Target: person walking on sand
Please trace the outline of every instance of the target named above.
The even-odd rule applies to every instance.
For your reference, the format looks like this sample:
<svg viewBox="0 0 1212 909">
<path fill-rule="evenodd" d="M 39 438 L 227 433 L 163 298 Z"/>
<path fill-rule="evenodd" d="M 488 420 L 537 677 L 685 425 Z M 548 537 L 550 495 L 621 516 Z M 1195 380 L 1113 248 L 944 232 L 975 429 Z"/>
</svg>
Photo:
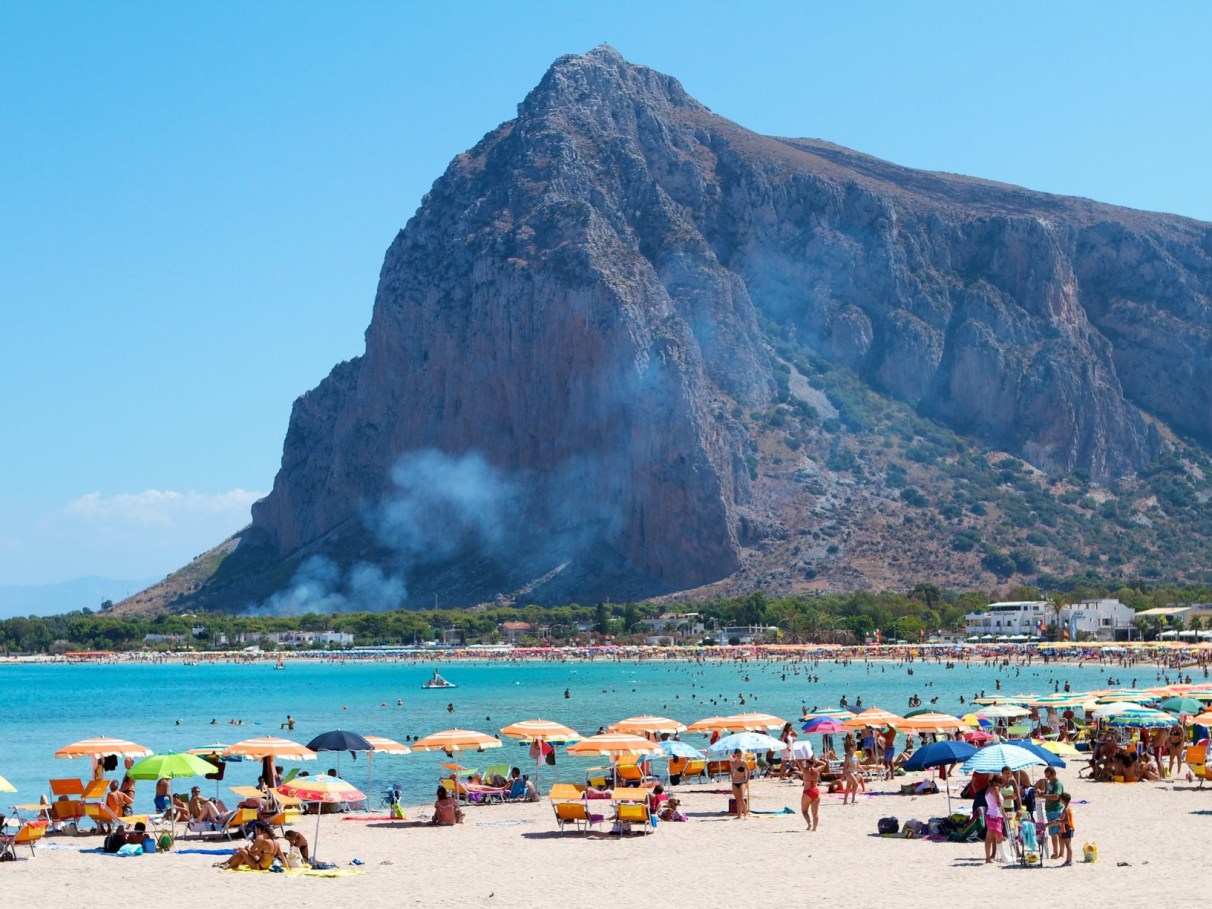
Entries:
<svg viewBox="0 0 1212 909">
<path fill-rule="evenodd" d="M 801 802 L 801 812 L 807 825 L 807 830 L 812 831 L 819 829 L 819 802 L 820 796 L 819 783 L 823 763 L 811 758 L 802 765 L 802 774 L 803 788 Z"/>
<path fill-rule="evenodd" d="M 739 819 L 749 816 L 749 784 L 750 774 L 748 765 L 740 748 L 734 750 L 730 764 L 730 774 L 733 796 L 736 806 L 736 813 L 735 818 Z"/>
<path fill-rule="evenodd" d="M 846 742 L 842 768 L 842 773 L 844 785 L 843 796 L 843 805 L 849 801 L 853 804 L 857 801 L 859 765 L 855 743 L 848 737 Z"/>
</svg>

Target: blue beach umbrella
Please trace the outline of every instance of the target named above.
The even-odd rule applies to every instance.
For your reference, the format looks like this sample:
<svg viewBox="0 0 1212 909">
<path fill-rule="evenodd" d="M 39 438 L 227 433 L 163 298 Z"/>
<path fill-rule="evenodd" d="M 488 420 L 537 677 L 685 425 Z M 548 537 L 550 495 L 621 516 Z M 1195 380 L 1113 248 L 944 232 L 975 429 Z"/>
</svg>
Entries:
<svg viewBox="0 0 1212 909">
<path fill-rule="evenodd" d="M 965 741 L 942 740 L 931 743 L 916 751 L 904 764 L 904 769 L 908 771 L 942 767 L 965 761 L 975 755 L 978 749 Z M 951 800 L 949 784 L 949 775 L 945 779 L 949 815 L 951 810 Z"/>
<path fill-rule="evenodd" d="M 1055 753 L 1030 740 L 1022 739 L 1008 739 L 1003 743 L 1026 749 L 1044 760 L 1047 766 L 1058 768 L 1062 768 L 1066 767 L 1066 762 Z"/>
<path fill-rule="evenodd" d="M 1048 761 L 1023 747 L 1003 743 L 984 747 L 964 763 L 961 769 L 967 773 L 979 772 L 992 773 L 999 773 L 1003 767 L 1009 767 L 1013 772 L 1031 766 L 1047 765 Z"/>
<path fill-rule="evenodd" d="M 656 743 L 664 753 L 666 757 L 673 757 L 686 758 L 700 760 L 705 758 L 705 754 L 697 749 L 686 743 L 676 740 L 665 740 Z"/>
<path fill-rule="evenodd" d="M 706 753 L 714 755 L 729 754 L 738 749 L 744 752 L 786 751 L 786 744 L 779 739 L 764 734 L 752 732 L 742 732 L 726 736 L 707 748 Z"/>
</svg>

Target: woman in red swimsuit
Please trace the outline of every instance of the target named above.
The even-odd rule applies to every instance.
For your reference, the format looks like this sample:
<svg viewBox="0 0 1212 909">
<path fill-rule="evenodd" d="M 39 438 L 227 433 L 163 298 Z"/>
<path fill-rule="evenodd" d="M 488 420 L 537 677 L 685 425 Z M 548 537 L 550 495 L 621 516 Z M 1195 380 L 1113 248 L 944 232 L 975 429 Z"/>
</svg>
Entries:
<svg viewBox="0 0 1212 909">
<path fill-rule="evenodd" d="M 806 822 L 808 831 L 819 829 L 819 821 L 818 814 L 820 793 L 819 786 L 821 771 L 823 763 L 813 759 L 809 759 L 802 765 L 802 772 L 803 788 L 801 802 L 801 812 Z"/>
</svg>

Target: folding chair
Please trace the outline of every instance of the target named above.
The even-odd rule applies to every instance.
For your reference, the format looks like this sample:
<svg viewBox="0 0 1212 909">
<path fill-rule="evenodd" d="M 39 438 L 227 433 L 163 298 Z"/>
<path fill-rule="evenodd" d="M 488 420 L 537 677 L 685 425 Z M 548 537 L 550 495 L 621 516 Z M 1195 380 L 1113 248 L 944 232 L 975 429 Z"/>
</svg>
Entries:
<svg viewBox="0 0 1212 909">
<path fill-rule="evenodd" d="M 33 821 L 23 824 L 15 834 L 10 835 L 0 834 L 0 858 L 7 857 L 7 860 L 16 860 L 16 847 L 21 845 L 29 846 L 32 858 L 35 854 L 34 843 L 45 835 L 48 826 L 46 821 Z"/>
</svg>

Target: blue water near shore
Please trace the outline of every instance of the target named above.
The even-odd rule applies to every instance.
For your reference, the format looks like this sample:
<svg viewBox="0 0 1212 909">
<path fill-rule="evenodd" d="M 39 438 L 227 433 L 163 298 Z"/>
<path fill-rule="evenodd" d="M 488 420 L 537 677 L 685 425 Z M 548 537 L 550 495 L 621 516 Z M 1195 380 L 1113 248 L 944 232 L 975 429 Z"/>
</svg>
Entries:
<svg viewBox="0 0 1212 909">
<path fill-rule="evenodd" d="M 1159 672 L 1151 667 L 1122 668 L 1056 664 L 1001 668 L 974 662 L 947 669 L 935 662 L 850 664 L 764 661 L 695 663 L 650 661 L 484 662 L 428 663 L 288 660 L 282 672 L 269 663 L 0 665 L 0 713 L 6 730 L 0 752 L 0 771 L 19 791 L 1 797 L 4 805 L 37 801 L 51 777 L 88 776 L 89 761 L 54 759 L 54 751 L 78 739 L 100 736 L 127 738 L 161 753 L 267 735 L 289 735 L 279 727 L 289 713 L 297 722 L 291 738 L 304 744 L 318 733 L 339 728 L 401 740 L 456 726 L 495 734 L 508 723 L 529 718 L 555 719 L 587 735 L 618 719 L 639 714 L 658 714 L 689 723 L 707 716 L 755 710 L 797 720 L 803 707 L 836 706 L 841 698 L 903 712 L 911 695 L 944 712 L 961 714 L 972 708 L 959 702 L 983 691 L 993 695 L 1000 679 L 1003 693 L 1047 693 L 1067 680 L 1075 691 L 1106 686 L 1110 677 L 1142 688 L 1158 683 Z M 386 782 L 402 784 L 408 804 L 431 801 L 444 755 L 375 756 L 372 806 Z M 458 757 L 464 765 L 514 764 L 532 772 L 525 747 L 505 738 L 503 748 Z M 221 787 L 255 783 L 260 764 L 253 761 L 229 764 Z M 367 757 L 343 754 L 340 774 L 360 787 L 367 783 Z M 570 758 L 558 751 L 560 778 L 573 779 L 595 762 Z M 458 685 L 458 689 L 420 690 L 435 667 Z M 337 766 L 336 755 L 322 754 L 318 760 L 298 764 L 313 773 Z M 138 783 L 136 809 L 150 808 L 153 784 Z M 692 745 L 706 743 L 700 736 L 686 735 Z M 179 780 L 174 789 L 187 790 L 190 780 Z M 549 782 L 552 768 L 543 767 L 543 782 Z"/>
</svg>

